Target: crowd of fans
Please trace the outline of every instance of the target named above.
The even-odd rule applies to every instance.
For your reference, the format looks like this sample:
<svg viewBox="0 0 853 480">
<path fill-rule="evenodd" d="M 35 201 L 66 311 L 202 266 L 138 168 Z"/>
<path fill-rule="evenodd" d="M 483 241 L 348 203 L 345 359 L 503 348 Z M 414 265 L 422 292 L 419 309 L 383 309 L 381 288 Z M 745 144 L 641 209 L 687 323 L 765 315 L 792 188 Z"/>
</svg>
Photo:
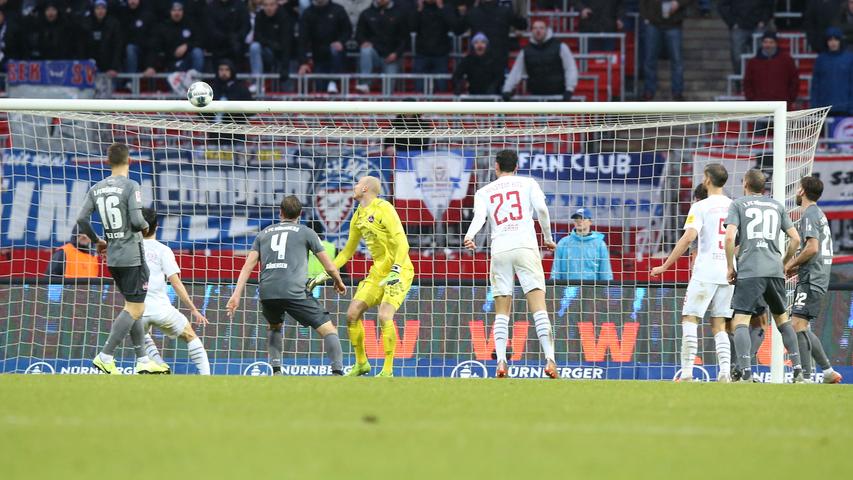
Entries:
<svg viewBox="0 0 853 480">
<path fill-rule="evenodd" d="M 359 73 L 354 89 L 363 94 L 376 89 L 375 73 L 452 74 L 452 88 L 444 78 L 435 81 L 434 89 L 444 92 L 513 96 L 525 75 L 528 94 L 571 98 L 578 83 L 578 69 L 573 52 L 561 39 L 554 37 L 547 21 L 521 16 L 518 1 L 532 1 L 535 9 L 571 10 L 577 13 L 577 30 L 584 33 L 614 33 L 626 30 L 626 12 L 639 11 L 639 24 L 633 26 L 641 43 L 642 99 L 651 100 L 657 96 L 657 61 L 665 51 L 671 68 L 671 99 L 684 100 L 683 22 L 689 14 L 707 15 L 715 9 L 730 31 L 732 68 L 736 74 L 744 74 L 743 89 L 747 100 L 796 100 L 800 81 L 791 56 L 779 46 L 774 29 L 775 0 L 515 0 L 338 0 L 251 0 L 0 0 L 0 62 L 16 59 L 26 60 L 94 58 L 99 71 L 114 77 L 121 72 L 153 76 L 159 72 L 188 71 L 220 73 L 219 81 L 229 84 L 238 72 L 277 74 L 283 79 L 307 73 L 333 74 Z M 819 52 L 810 93 L 815 105 L 833 103 L 835 113 L 851 113 L 853 58 L 848 50 L 853 44 L 853 0 L 792 1 L 802 14 L 801 26 L 813 51 Z M 463 58 L 452 58 L 452 35 L 469 34 L 468 50 Z M 589 38 L 589 51 L 614 50 L 617 43 L 611 38 Z M 743 69 L 742 55 L 752 51 L 752 37 L 757 33 L 763 35 L 759 52 Z M 321 91 L 339 92 L 338 82 L 328 80 L 316 84 Z M 426 92 L 422 79 L 415 83 L 416 91 Z M 528 35 L 529 41 L 518 42 L 522 35 Z M 413 53 L 411 63 L 403 59 Z M 512 51 L 519 51 L 511 62 Z"/>
</svg>

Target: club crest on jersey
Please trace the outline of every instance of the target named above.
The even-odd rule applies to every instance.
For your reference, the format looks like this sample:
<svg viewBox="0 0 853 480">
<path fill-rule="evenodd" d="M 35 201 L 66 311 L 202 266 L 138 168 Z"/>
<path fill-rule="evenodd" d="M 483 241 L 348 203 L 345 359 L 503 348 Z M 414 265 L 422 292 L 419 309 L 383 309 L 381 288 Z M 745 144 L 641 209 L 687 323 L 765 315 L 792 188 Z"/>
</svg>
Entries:
<svg viewBox="0 0 853 480">
<path fill-rule="evenodd" d="M 351 189 L 341 188 L 336 189 L 332 188 L 321 188 L 315 196 L 315 202 L 320 219 L 324 226 L 327 232 L 338 232 L 349 216 L 352 209 L 353 202 Z"/>
<path fill-rule="evenodd" d="M 373 223 L 375 219 L 373 215 L 371 215 L 367 218 L 368 222 Z"/>
<path fill-rule="evenodd" d="M 465 169 L 466 161 L 464 157 L 453 152 L 446 151 L 442 152 L 425 152 L 409 160 L 413 163 L 416 176 L 416 189 L 420 190 L 424 204 L 436 220 L 442 218 L 450 203 L 455 191 L 462 188 L 461 182 Z"/>
</svg>

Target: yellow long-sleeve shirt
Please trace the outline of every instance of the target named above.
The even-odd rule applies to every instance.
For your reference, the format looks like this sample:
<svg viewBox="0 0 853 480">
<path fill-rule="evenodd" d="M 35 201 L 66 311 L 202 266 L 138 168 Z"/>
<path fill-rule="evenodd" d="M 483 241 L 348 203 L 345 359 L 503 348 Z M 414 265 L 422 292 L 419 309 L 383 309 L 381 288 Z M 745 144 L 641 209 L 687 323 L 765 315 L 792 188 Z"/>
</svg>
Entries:
<svg viewBox="0 0 853 480">
<path fill-rule="evenodd" d="M 355 252 L 360 240 L 364 239 L 373 261 L 370 274 L 386 275 L 395 263 L 404 269 L 413 269 L 413 265 L 409 257 L 409 244 L 399 216 L 391 203 L 385 200 L 377 198 L 367 206 L 359 205 L 351 220 L 349 236 L 346 245 L 335 258 L 335 263 L 338 268 L 343 267 L 349 260 Z"/>
</svg>

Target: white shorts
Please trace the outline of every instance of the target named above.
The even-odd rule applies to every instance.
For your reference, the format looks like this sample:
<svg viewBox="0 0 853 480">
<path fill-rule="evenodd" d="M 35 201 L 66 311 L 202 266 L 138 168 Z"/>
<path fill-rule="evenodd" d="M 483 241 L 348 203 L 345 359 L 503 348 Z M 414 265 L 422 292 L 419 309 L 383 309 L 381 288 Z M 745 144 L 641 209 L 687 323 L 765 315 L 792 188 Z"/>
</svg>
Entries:
<svg viewBox="0 0 853 480">
<path fill-rule="evenodd" d="M 189 322 L 186 316 L 174 307 L 170 306 L 151 314 L 144 314 L 142 318 L 143 328 L 147 334 L 150 327 L 153 326 L 157 328 L 167 335 L 172 338 L 177 338 L 182 333 Z"/>
<path fill-rule="evenodd" d="M 686 316 L 688 315 L 703 318 L 706 312 L 710 312 L 710 317 L 716 317 L 731 318 L 733 314 L 731 304 L 734 286 L 711 283 L 691 279 L 688 285 L 684 300 L 684 305 L 682 315 Z"/>
<path fill-rule="evenodd" d="M 540 255 L 538 250 L 527 248 L 519 248 L 500 253 L 491 257 L 490 276 L 494 296 L 511 296 L 514 288 L 514 278 L 517 274 L 523 292 L 526 294 L 535 289 L 545 289 L 545 278 Z"/>
</svg>

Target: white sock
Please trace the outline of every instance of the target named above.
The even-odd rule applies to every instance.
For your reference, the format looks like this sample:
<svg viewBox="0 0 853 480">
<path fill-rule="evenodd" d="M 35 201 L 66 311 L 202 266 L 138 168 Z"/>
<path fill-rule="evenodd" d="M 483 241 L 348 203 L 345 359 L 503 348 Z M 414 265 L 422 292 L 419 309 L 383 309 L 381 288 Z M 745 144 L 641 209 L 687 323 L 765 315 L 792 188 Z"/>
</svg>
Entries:
<svg viewBox="0 0 853 480">
<path fill-rule="evenodd" d="M 682 347 L 681 366 L 682 368 L 681 377 L 686 378 L 692 378 L 695 359 L 698 348 L 697 331 L 698 333 L 698 324 L 690 322 L 682 322 L 683 337 L 682 338 Z"/>
<path fill-rule="evenodd" d="M 150 334 L 146 334 L 144 339 L 145 345 L 145 349 L 148 357 L 156 363 L 161 365 L 165 363 L 153 339 Z"/>
<path fill-rule="evenodd" d="M 731 367 L 731 348 L 728 334 L 724 331 L 720 331 L 714 337 L 717 356 L 720 372 L 727 375 L 730 373 Z"/>
<path fill-rule="evenodd" d="M 554 349 L 551 324 L 548 315 L 546 311 L 538 311 L 533 314 L 537 335 L 540 341 L 540 344 L 547 360 L 554 361 Z"/>
<path fill-rule="evenodd" d="M 100 352 L 99 355 L 100 359 L 104 362 L 110 362 L 114 360 L 114 356 L 112 355 L 107 354 L 103 352 Z"/>
<path fill-rule="evenodd" d="M 187 344 L 189 355 L 198 370 L 200 375 L 210 375 L 210 366 L 206 351 L 201 340 L 197 337 Z"/>
<path fill-rule="evenodd" d="M 149 358 L 146 354 L 146 356 L 138 357 L 137 359 L 137 363 L 145 363 L 149 362 Z"/>
<path fill-rule="evenodd" d="M 496 315 L 493 328 L 493 335 L 495 343 L 495 348 L 497 360 L 505 362 L 507 361 L 506 355 L 506 351 L 508 336 L 509 317 L 505 315 Z"/>
<path fill-rule="evenodd" d="M 831 367 L 827 369 L 824 369 L 822 374 L 827 375 L 831 374 L 835 372 L 833 368 Z"/>
</svg>

